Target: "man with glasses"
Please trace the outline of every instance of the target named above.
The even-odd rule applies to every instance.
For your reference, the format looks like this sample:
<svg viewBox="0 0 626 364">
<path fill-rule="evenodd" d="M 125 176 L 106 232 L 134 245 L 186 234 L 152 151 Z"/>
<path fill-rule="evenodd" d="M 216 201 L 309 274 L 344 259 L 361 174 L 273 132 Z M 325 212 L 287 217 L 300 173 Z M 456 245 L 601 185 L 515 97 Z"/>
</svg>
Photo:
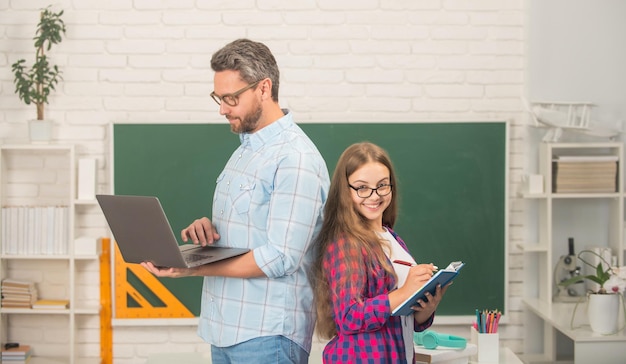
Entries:
<svg viewBox="0 0 626 364">
<path fill-rule="evenodd" d="M 229 122 L 231 130 L 239 135 L 241 145 L 235 150 L 216 182 L 211 219 L 204 217 L 196 220 L 181 232 L 183 241 L 191 240 L 194 244 L 250 248 L 250 252 L 238 257 L 190 269 L 158 268 L 148 262 L 141 264 L 155 275 L 165 277 L 204 276 L 198 334 L 211 345 L 212 363 L 307 363 L 315 324 L 312 290 L 307 276 L 313 257 L 311 242 L 321 227 L 323 209 L 330 181 L 325 162 L 314 144 L 294 122 L 292 114 L 278 104 L 279 71 L 275 58 L 264 44 L 245 39 L 239 39 L 225 46 L 212 56 L 211 67 L 215 71 L 212 98 L 219 106 L 219 111 Z"/>
</svg>

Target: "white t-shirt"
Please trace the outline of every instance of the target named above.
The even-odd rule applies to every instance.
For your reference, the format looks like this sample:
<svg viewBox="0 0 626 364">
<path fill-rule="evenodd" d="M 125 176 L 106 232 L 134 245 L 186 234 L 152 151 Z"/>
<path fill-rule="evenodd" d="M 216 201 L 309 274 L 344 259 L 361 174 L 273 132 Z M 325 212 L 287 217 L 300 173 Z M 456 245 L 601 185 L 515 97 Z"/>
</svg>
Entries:
<svg viewBox="0 0 626 364">
<path fill-rule="evenodd" d="M 391 261 L 400 260 L 415 264 L 416 264 L 413 258 L 397 241 L 389 231 L 385 228 L 385 232 L 378 233 L 382 238 L 388 241 L 391 249 L 390 252 L 385 251 Z M 413 341 L 414 329 L 414 318 L 412 314 L 408 316 L 401 316 L 403 340 L 404 340 L 406 353 L 407 363 L 413 363 L 414 353 L 414 345 Z M 398 288 L 403 286 L 405 283 L 410 267 L 402 264 L 392 263 L 398 279 Z"/>
</svg>

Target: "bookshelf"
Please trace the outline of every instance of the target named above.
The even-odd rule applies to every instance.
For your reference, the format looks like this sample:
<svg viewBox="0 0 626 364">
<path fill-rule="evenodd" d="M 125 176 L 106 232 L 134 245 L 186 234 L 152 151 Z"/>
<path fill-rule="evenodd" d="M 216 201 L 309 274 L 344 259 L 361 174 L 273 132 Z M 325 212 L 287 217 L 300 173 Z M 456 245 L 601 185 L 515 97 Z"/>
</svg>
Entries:
<svg viewBox="0 0 626 364">
<path fill-rule="evenodd" d="M 522 193 L 526 208 L 527 236 L 518 247 L 523 251 L 524 267 L 524 290 L 523 295 L 525 332 L 524 359 L 527 363 L 573 360 L 575 364 L 589 362 L 590 358 L 596 358 L 595 362 L 601 362 L 602 352 L 626 354 L 626 336 L 623 331 L 615 335 L 605 336 L 592 333 L 588 325 L 584 293 L 585 287 L 576 294 L 557 290 L 559 276 L 563 271 L 558 263 L 569 254 L 569 239 L 573 239 L 574 255 L 582 250 L 597 247 L 610 248 L 620 266 L 625 262 L 624 221 L 623 143 L 619 142 L 581 143 L 551 143 L 540 143 L 536 170 L 544 179 L 543 193 Z M 609 171 L 615 175 L 614 185 L 607 184 L 607 178 L 600 178 L 597 183 L 586 180 L 581 184 L 577 178 L 557 180 L 559 172 L 571 167 L 560 164 L 579 159 L 590 160 L 604 160 L 601 175 Z M 565 339 L 573 346 L 572 358 L 564 357 L 560 347 Z M 579 176 L 585 170 L 592 174 L 599 174 L 591 168 L 584 167 L 573 174 Z M 616 170 L 606 166 L 606 160 L 616 162 Z M 582 268 L 581 274 L 588 274 L 583 264 L 576 264 Z"/>
<path fill-rule="evenodd" d="M 77 212 L 96 205 L 95 201 L 81 201 L 76 199 L 76 168 L 75 147 L 71 145 L 32 144 L 28 145 L 0 145 L 0 199 L 3 209 L 0 236 L 0 279 L 9 278 L 25 281 L 31 281 L 36 284 L 39 298 L 69 300 L 68 308 L 52 309 L 13 308 L 0 307 L 0 339 L 2 343 L 12 341 L 30 345 L 33 349 L 32 363 L 100 363 L 100 358 L 82 347 L 78 339 L 78 332 L 86 321 L 97 319 L 99 314 L 99 302 L 85 298 L 91 295 L 82 292 L 89 286 L 78 282 L 77 275 L 97 270 L 99 255 L 95 254 L 75 254 L 75 248 L 76 222 Z M 43 232 L 48 231 L 47 225 L 41 225 L 42 216 L 33 211 L 38 209 L 63 206 L 67 217 L 49 220 L 46 224 L 54 224 L 54 229 L 59 235 L 54 237 Z M 19 206 L 32 214 L 13 225 L 7 224 L 6 217 L 15 214 L 4 207 Z M 53 247 L 48 245 L 48 240 L 55 240 Z M 28 249 L 20 249 L 20 245 L 27 245 Z M 31 230 L 42 230 L 36 234 Z"/>
</svg>

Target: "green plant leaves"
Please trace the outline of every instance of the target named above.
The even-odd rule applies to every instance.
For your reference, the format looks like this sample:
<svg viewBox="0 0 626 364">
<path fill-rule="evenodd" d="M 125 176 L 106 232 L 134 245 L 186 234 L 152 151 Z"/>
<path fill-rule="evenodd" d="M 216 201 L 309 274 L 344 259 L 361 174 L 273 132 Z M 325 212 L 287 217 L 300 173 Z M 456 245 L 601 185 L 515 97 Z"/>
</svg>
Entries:
<svg viewBox="0 0 626 364">
<path fill-rule="evenodd" d="M 611 274 L 610 273 L 611 271 L 610 264 L 607 262 L 599 255 L 593 251 L 589 250 L 583 250 L 578 253 L 578 259 L 587 265 L 595 268 L 595 275 L 591 275 L 579 276 L 572 277 L 559 283 L 560 286 L 564 286 L 566 287 L 572 284 L 578 283 L 583 281 L 587 279 L 596 283 L 600 285 L 600 290 L 596 293 L 606 293 L 604 285 L 610 278 Z M 595 267 L 584 259 L 582 256 L 584 253 L 594 255 L 600 258 L 602 262 L 598 263 Z M 603 262 L 606 264 L 607 268 L 606 270 L 603 269 L 602 261 Z"/>
<path fill-rule="evenodd" d="M 53 44 L 59 44 L 62 40 L 62 36 L 66 31 L 65 25 L 61 17 L 65 11 L 62 10 L 57 13 L 52 12 L 49 5 L 47 8 L 41 10 L 40 21 L 37 27 L 34 44 L 36 49 L 35 56 L 35 62 L 29 70 L 24 66 L 25 60 L 21 59 L 12 64 L 12 69 L 14 76 L 15 92 L 22 101 L 29 106 L 31 102 L 37 105 L 37 120 L 44 120 L 43 105 L 48 103 L 48 96 L 62 78 L 60 69 L 56 65 L 51 66 L 44 51 L 50 50 Z"/>
</svg>

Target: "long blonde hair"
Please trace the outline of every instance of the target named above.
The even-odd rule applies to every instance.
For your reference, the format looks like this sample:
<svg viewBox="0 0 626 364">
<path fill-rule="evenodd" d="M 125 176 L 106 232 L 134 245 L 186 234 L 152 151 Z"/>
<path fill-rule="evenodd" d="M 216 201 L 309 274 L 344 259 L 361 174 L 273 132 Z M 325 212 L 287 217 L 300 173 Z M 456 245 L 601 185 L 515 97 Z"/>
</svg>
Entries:
<svg viewBox="0 0 626 364">
<path fill-rule="evenodd" d="M 316 254 L 312 269 L 311 279 L 314 290 L 315 301 L 317 316 L 317 332 L 320 337 L 327 339 L 336 335 L 337 331 L 333 316 L 331 296 L 340 292 L 331 292 L 328 277 L 323 265 L 324 256 L 330 243 L 339 239 L 345 239 L 345 244 L 338 246 L 339 252 L 344 252 L 346 273 L 345 277 L 351 277 L 355 274 L 361 275 L 366 274 L 374 265 L 380 265 L 391 274 L 395 273 L 383 250 L 384 243 L 376 232 L 372 230 L 367 219 L 356 210 L 353 203 L 350 189 L 348 185 L 348 177 L 364 165 L 371 162 L 381 163 L 388 168 L 390 175 L 390 184 L 394 185 L 390 204 L 383 213 L 383 225 L 393 228 L 397 214 L 397 183 L 393 166 L 387 152 L 377 145 L 367 142 L 352 144 L 342 154 L 339 159 L 332 178 L 327 201 L 324 210 L 324 221 L 320 232 L 315 241 Z M 338 289 L 352 291 L 352 282 L 347 279 L 338 282 Z M 362 298 L 356 297 L 357 301 Z"/>
</svg>

